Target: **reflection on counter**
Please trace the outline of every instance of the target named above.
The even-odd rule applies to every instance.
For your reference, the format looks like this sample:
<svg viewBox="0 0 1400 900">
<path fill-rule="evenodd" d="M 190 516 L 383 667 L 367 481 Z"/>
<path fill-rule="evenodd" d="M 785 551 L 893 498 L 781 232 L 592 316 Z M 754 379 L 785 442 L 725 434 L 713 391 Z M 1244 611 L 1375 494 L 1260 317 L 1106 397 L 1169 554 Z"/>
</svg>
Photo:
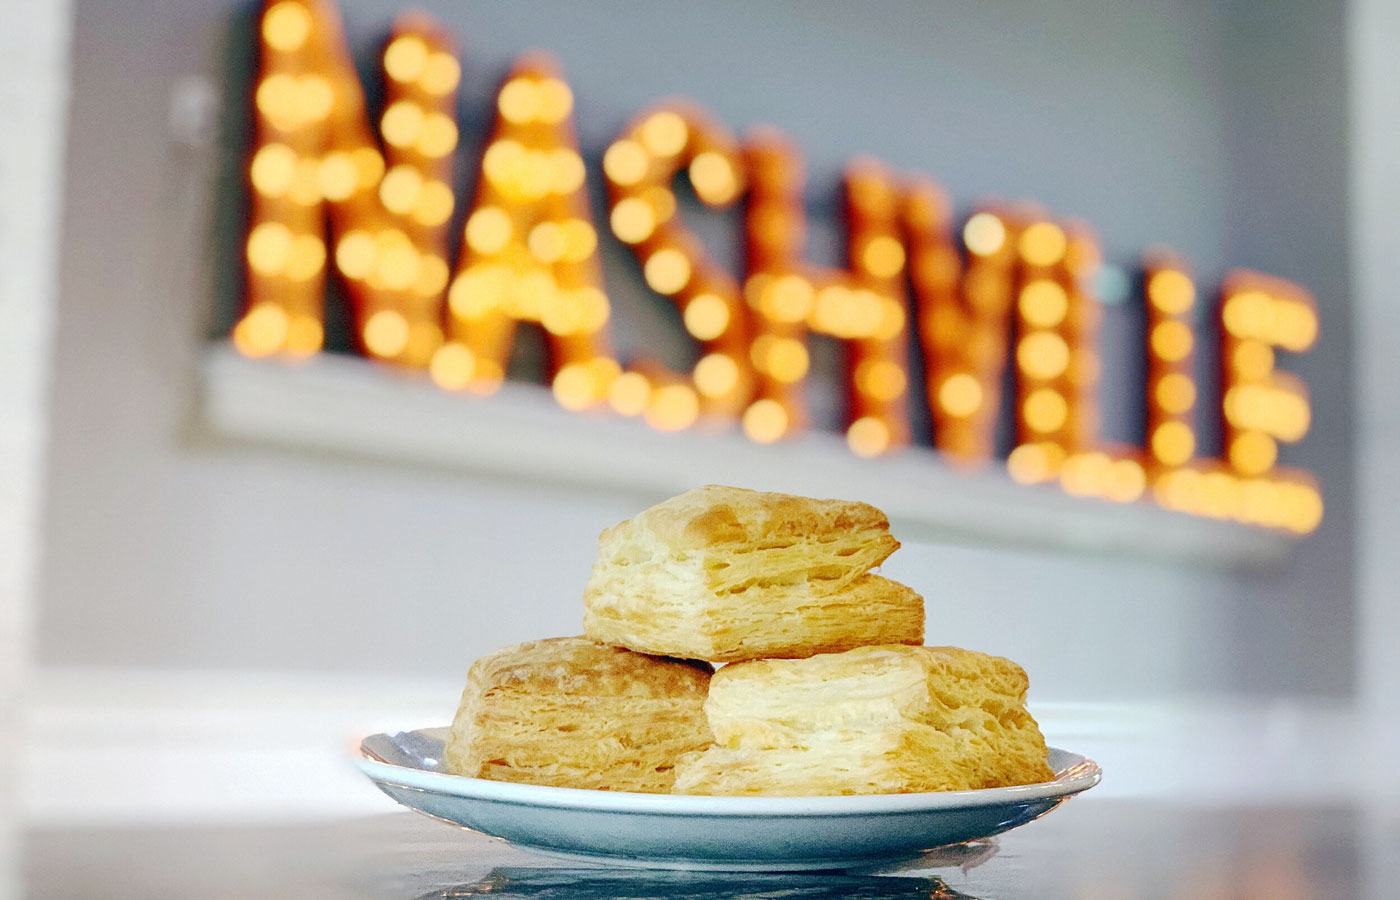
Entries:
<svg viewBox="0 0 1400 900">
<path fill-rule="evenodd" d="M 478 881 L 424 894 L 417 900 L 443 900 L 487 896 L 509 900 L 528 897 L 537 900 L 734 900 L 782 897 L 786 900 L 882 900 L 886 898 L 921 898 L 925 900 L 976 900 L 951 889 L 940 878 L 807 874 L 776 874 L 642 870 L 532 868 L 498 868 Z"/>
<path fill-rule="evenodd" d="M 1218 806 L 1167 802 L 1124 802 L 1089 798 L 993 842 L 929 853 L 911 866 L 849 873 L 716 873 L 608 868 L 547 856 L 407 813 L 307 824 L 210 823 L 204 826 L 37 828 L 28 833 L 24 852 L 25 896 L 37 900 L 100 897 L 109 900 L 260 898 L 271 900 L 442 900 L 480 896 L 515 898 L 743 898 L 902 898 L 1012 900 L 1395 900 L 1395 853 L 1400 846 L 1400 820 L 1365 815 L 1358 808 L 1309 805 Z"/>
</svg>

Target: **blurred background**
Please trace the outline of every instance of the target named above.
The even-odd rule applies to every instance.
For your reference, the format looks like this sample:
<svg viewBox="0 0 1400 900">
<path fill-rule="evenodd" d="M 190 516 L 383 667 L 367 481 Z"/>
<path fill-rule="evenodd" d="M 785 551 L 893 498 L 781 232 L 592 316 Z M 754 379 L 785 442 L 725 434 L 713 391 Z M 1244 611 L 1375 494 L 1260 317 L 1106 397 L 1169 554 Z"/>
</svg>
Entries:
<svg viewBox="0 0 1400 900">
<path fill-rule="evenodd" d="M 727 3 L 659 6 L 630 2 L 427 3 L 458 43 L 462 70 L 454 167 L 459 227 L 510 63 L 531 47 L 554 53 L 571 88 L 619 357 L 648 352 L 681 369 L 696 355 L 670 302 L 649 290 L 634 256 L 606 231 L 602 154 L 634 114 L 662 97 L 689 97 L 739 135 L 762 123 L 782 129 L 807 156 L 808 259 L 836 266 L 844 256 L 840 177 L 846 160 L 863 153 L 943 183 L 961 218 L 986 196 L 1031 201 L 1094 226 L 1106 261 L 1101 386 L 1105 440 L 1142 443 L 1144 307 L 1135 283 L 1144 249 L 1166 244 L 1188 261 L 1207 300 L 1229 268 L 1248 267 L 1299 283 L 1316 297 L 1321 337 L 1308 354 L 1279 357 L 1312 391 L 1312 429 L 1281 461 L 1316 474 L 1327 508 L 1321 526 L 1306 538 L 1010 484 L 999 467 L 972 476 L 949 471 L 921 447 L 897 459 L 858 460 L 818 438 L 763 447 L 703 430 L 671 434 L 554 407 L 543 379 L 543 339 L 523 328 L 506 391 L 480 401 L 351 357 L 335 290 L 326 322 L 331 357 L 296 366 L 235 356 L 226 341 L 241 311 L 260 6 L 236 0 L 74 0 L 4 9 L 0 161 L 0 656 L 9 825 L 333 816 L 388 808 L 342 761 L 356 731 L 447 723 L 471 660 L 506 643 L 581 630 L 580 594 L 600 530 L 704 479 L 886 502 L 904 546 L 883 570 L 926 595 L 929 640 L 1011 656 L 1030 672 L 1033 705 L 1053 743 L 1101 757 L 1105 795 L 1341 799 L 1400 789 L 1378 752 L 1400 716 L 1400 620 L 1392 530 L 1397 523 L 1397 261 L 1400 9 L 1384 2 L 1114 2 L 951 4 Z M 397 0 L 340 0 L 347 41 L 373 112 L 384 104 L 378 57 L 401 5 Z M 818 430 L 835 424 L 842 372 L 835 343 L 814 341 L 810 389 Z M 740 216 L 682 207 L 715 256 L 738 273 Z M 1202 455 L 1218 455 L 1218 414 L 1201 402 Z M 1208 349 L 1202 352 L 1202 396 L 1216 384 Z M 916 443 L 927 444 L 927 412 L 915 412 Z M 1197 333 L 1213 342 L 1210 302 Z"/>
</svg>

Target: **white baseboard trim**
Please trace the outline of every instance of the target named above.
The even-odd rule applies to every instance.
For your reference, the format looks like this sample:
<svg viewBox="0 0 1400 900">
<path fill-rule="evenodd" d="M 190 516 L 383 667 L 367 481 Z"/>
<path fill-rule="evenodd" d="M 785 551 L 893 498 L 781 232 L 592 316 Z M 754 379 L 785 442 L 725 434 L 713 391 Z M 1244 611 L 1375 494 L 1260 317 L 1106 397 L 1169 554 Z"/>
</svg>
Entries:
<svg viewBox="0 0 1400 900">
<path fill-rule="evenodd" d="M 32 825 L 310 820 L 388 812 L 395 807 L 354 770 L 350 762 L 354 735 L 447 723 L 453 713 L 460 685 L 433 680 L 346 678 L 315 675 L 64 669 L 41 670 L 31 691 L 22 783 L 23 812 Z M 1202 804 L 1342 803 L 1363 800 L 1361 729 L 1353 710 L 1345 704 L 1301 700 L 1264 703 L 1217 697 L 1126 702 L 1042 702 L 1031 706 L 1051 743 L 1098 759 L 1106 772 L 1103 784 L 1085 797 L 1159 799 Z"/>
</svg>

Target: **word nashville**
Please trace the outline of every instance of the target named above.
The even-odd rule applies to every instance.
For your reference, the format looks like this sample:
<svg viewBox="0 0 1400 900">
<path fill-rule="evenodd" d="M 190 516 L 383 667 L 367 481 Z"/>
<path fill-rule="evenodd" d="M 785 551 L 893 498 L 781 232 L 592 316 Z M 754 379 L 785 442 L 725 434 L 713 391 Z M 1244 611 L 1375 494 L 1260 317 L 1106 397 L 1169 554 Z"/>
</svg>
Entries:
<svg viewBox="0 0 1400 900">
<path fill-rule="evenodd" d="M 351 299 L 357 348 L 373 360 L 426 370 L 442 388 L 486 395 L 502 384 L 517 322 L 542 325 L 550 349 L 553 393 L 568 410 L 606 407 L 664 430 L 681 430 L 702 419 L 734 419 L 755 442 L 774 443 L 806 426 L 807 333 L 836 337 L 847 346 L 848 444 L 856 455 L 879 456 L 909 444 L 907 329 L 922 342 L 935 448 L 958 464 L 992 459 L 1003 370 L 1014 364 L 1016 446 L 1005 462 L 1012 477 L 1023 483 L 1054 482 L 1070 493 L 1129 503 L 1145 497 L 1182 512 L 1307 533 L 1322 519 L 1322 499 L 1310 474 L 1277 466 L 1278 441 L 1298 441 L 1308 430 L 1311 410 L 1305 385 L 1275 368 L 1275 350 L 1306 351 L 1316 339 L 1318 319 L 1312 298 L 1296 285 L 1245 270 L 1228 274 L 1219 297 L 1223 459 L 1197 457 L 1194 309 L 1199 295 L 1184 261 L 1162 252 L 1145 260 L 1147 447 L 1106 447 L 1097 436 L 1099 306 L 1090 288 L 1101 257 L 1090 230 L 1025 207 L 982 207 L 957 224 L 947 195 L 925 176 L 898 176 L 875 159 L 852 160 L 844 176 L 849 267 L 837 271 L 804 262 L 803 166 L 799 153 L 778 131 L 761 128 L 740 141 L 699 107 L 665 102 L 636 115 L 603 155 L 611 234 L 633 249 L 648 287 L 676 304 L 702 352 L 691 372 L 676 372 L 650 361 L 621 366 L 609 345 L 609 308 L 573 119 L 573 92 L 551 60 L 534 54 L 517 60 L 496 96 L 497 111 L 455 266 L 447 260 L 460 69 L 449 34 L 420 12 L 400 17 L 380 58 L 386 94 L 376 139 L 336 11 L 327 0 L 272 0 L 259 18 L 261 58 L 254 93 L 255 139 L 248 168 L 251 218 L 246 244 L 246 307 L 232 334 L 235 347 L 247 356 L 308 356 L 322 349 L 325 271 L 333 266 Z M 743 200 L 748 269 L 741 280 L 714 262 L 678 213 L 672 181 L 684 172 L 702 204 L 721 209 Z"/>
</svg>

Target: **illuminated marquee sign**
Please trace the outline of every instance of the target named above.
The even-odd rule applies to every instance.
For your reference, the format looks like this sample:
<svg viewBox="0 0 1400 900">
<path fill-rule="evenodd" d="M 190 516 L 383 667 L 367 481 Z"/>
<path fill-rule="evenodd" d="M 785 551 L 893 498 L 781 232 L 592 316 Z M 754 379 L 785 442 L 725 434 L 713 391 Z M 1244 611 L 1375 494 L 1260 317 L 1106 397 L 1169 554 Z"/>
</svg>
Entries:
<svg viewBox="0 0 1400 900">
<path fill-rule="evenodd" d="M 271 0 L 260 19 L 261 63 L 253 93 L 257 127 L 248 167 L 252 215 L 246 241 L 247 305 L 232 334 L 235 347 L 248 356 L 308 357 L 322 348 L 325 272 L 334 267 L 350 299 L 357 349 L 372 360 L 426 371 L 441 388 L 488 395 L 504 380 L 517 323 L 537 323 L 549 339 L 552 393 L 567 410 L 607 408 L 664 430 L 682 430 L 701 420 L 734 421 L 754 442 L 772 443 L 805 428 L 809 333 L 837 338 L 846 347 L 847 443 L 858 456 L 879 456 L 911 443 L 908 348 L 911 328 L 922 349 L 934 447 L 955 464 L 985 464 L 993 458 L 1004 369 L 1013 368 L 1016 445 L 1005 462 L 1013 480 L 1055 483 L 1071 494 L 1129 503 L 1145 497 L 1182 512 L 1307 533 L 1322 520 L 1322 499 L 1310 474 L 1277 466 L 1278 443 L 1301 440 L 1310 425 L 1309 395 L 1300 379 L 1276 369 L 1275 351 L 1305 352 L 1316 340 L 1318 319 L 1311 296 L 1295 285 L 1249 271 L 1228 274 L 1219 296 L 1223 460 L 1198 457 L 1195 309 L 1204 302 L 1185 261 L 1160 253 L 1144 260 L 1147 447 L 1107 446 L 1098 438 L 1098 304 L 1090 289 L 1101 258 L 1093 231 L 1030 207 L 979 208 L 959 224 L 945 191 L 925 176 L 896 173 L 875 159 L 854 159 L 846 169 L 847 263 L 839 270 L 804 260 L 803 160 L 798 149 L 775 129 L 759 129 L 740 140 L 701 108 L 668 102 L 637 114 L 602 156 L 610 209 L 596 217 L 588 205 L 588 173 L 573 130 L 573 92 L 552 60 L 536 55 L 519 58 L 496 96 L 495 124 L 480 161 L 481 177 L 463 221 L 462 249 L 454 265 L 448 258 L 448 228 L 457 210 L 450 174 L 459 136 L 454 114 L 461 71 L 450 35 L 422 13 L 400 17 L 381 56 L 386 95 L 376 138 L 335 10 L 327 0 Z M 691 372 L 675 372 L 649 361 L 624 366 L 612 351 L 596 221 L 632 250 L 648 287 L 675 305 L 702 352 Z M 714 261 L 682 220 L 671 184 L 683 172 L 702 203 L 719 209 L 743 202 L 748 269 L 741 279 Z"/>
</svg>

